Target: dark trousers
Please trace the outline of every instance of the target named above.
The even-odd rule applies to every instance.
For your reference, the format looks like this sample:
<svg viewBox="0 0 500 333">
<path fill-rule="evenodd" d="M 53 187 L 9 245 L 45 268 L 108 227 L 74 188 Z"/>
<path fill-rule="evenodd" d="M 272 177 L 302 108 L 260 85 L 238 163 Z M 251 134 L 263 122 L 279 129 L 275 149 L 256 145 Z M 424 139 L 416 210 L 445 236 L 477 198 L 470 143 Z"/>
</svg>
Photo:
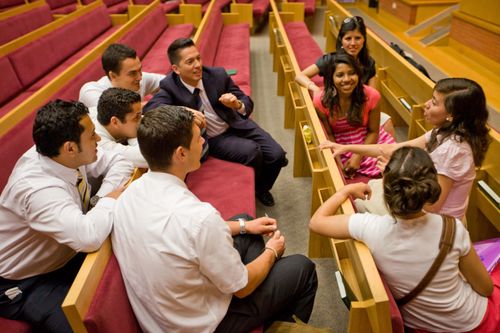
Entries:
<svg viewBox="0 0 500 333">
<path fill-rule="evenodd" d="M 286 321 L 291 321 L 294 314 L 304 322 L 308 322 L 312 311 L 318 282 L 314 263 L 303 255 L 291 255 L 282 258 L 275 263 L 265 280 L 252 294 L 242 299 L 233 296 L 227 314 L 216 329 L 217 333 L 229 332 L 233 333 L 242 332 L 247 333 L 251 330 L 262 325 L 268 328 L 275 320 Z M 234 237 L 234 246 L 238 251 L 245 265 L 261 255 L 265 246 L 262 236 L 258 235 L 241 235 Z"/>
<path fill-rule="evenodd" d="M 283 149 L 270 135 L 260 127 L 256 127 L 255 129 L 241 130 L 230 128 L 224 133 L 209 139 L 209 154 L 217 158 L 225 160 L 239 163 L 253 167 L 255 171 L 255 189 L 257 193 L 268 191 L 271 189 L 284 163 L 286 153 Z"/>
<path fill-rule="evenodd" d="M 73 332 L 61 308 L 62 303 L 81 265 L 85 256 L 84 254 L 79 254 L 63 267 L 53 272 L 21 280 L 12 280 L 0 278 L 0 316 L 10 319 L 26 321 L 34 326 L 34 332 L 43 332 L 66 333 Z M 11 300 L 4 295 L 5 290 L 15 287 L 19 287 L 23 293 Z"/>
</svg>

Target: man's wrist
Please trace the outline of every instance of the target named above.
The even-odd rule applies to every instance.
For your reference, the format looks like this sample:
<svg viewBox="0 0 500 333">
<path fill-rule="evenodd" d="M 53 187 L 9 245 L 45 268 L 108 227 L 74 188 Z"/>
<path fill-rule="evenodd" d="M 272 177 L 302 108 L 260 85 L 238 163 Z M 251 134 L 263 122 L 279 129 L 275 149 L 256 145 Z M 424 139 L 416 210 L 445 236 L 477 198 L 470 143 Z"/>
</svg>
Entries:
<svg viewBox="0 0 500 333">
<path fill-rule="evenodd" d="M 239 222 L 240 234 L 241 235 L 243 235 L 247 233 L 246 228 L 246 220 L 243 218 L 238 218 L 237 221 Z"/>
</svg>

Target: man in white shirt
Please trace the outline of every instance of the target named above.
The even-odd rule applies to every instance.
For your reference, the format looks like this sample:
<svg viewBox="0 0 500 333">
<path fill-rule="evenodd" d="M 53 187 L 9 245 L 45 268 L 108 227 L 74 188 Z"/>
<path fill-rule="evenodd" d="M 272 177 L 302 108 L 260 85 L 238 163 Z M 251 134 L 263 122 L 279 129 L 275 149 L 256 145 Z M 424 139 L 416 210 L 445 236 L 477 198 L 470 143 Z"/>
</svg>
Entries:
<svg viewBox="0 0 500 333">
<path fill-rule="evenodd" d="M 109 88 L 100 96 L 97 108 L 97 113 L 93 118 L 96 128 L 96 132 L 101 138 L 98 145 L 105 150 L 113 151 L 122 155 L 136 167 L 141 168 L 148 168 L 147 163 L 140 151 L 137 142 L 137 130 L 142 116 L 140 95 L 130 90 L 122 88 Z M 201 112 L 189 109 L 195 116 L 195 122 L 201 128 L 205 128 L 205 117 Z"/>
<path fill-rule="evenodd" d="M 151 170 L 133 183 L 119 199 L 114 211 L 116 222 L 112 234 L 113 250 L 118 260 L 133 310 L 144 332 L 246 332 L 261 325 L 268 325 L 275 320 L 291 320 L 293 313 L 307 323 L 311 313 L 317 286 L 317 280 L 314 263 L 302 255 L 294 255 L 282 258 L 286 242 L 277 227 L 276 220 L 266 217 L 250 220 L 224 221 L 219 214 L 210 204 L 202 202 L 188 190 L 183 180 L 187 173 L 200 167 L 200 157 L 204 140 L 191 112 L 180 106 L 161 106 L 145 113 L 138 130 L 139 147 Z M 262 234 L 271 236 L 265 244 Z"/>
<path fill-rule="evenodd" d="M 0 197 L 0 316 L 27 321 L 34 326 L 34 331 L 71 332 L 70 327 L 61 309 L 61 304 L 78 270 L 83 257 L 77 252 L 92 252 L 100 247 L 111 231 L 113 222 L 112 210 L 117 198 L 123 191 L 122 184 L 127 181 L 133 169 L 132 165 L 119 155 L 97 149 L 97 142 L 100 138 L 95 132 L 93 123 L 88 115 L 88 110 L 82 103 L 57 100 L 46 105 L 37 112 L 33 128 L 34 146 L 19 159 Z M 91 200 L 92 189 L 87 179 L 103 176 L 102 185 Z"/>
<path fill-rule="evenodd" d="M 146 73 L 142 73 L 142 64 L 134 49 L 122 44 L 111 44 L 104 52 L 102 56 L 102 66 L 106 75 L 97 81 L 88 82 L 83 85 L 80 91 L 79 101 L 83 103 L 88 107 L 96 107 L 99 99 L 103 91 L 111 87 L 118 87 L 128 89 L 136 92 L 140 94 L 142 100 L 145 96 L 153 94 L 159 90 L 159 83 L 164 78 L 164 74 Z"/>
</svg>

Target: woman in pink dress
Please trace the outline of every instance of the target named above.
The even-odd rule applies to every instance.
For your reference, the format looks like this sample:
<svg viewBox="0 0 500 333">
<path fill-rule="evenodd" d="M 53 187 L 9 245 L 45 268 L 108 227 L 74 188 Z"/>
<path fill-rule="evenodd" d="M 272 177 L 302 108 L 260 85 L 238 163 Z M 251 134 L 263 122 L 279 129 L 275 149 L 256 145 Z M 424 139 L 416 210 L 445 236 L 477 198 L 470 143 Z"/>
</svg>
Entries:
<svg viewBox="0 0 500 333">
<path fill-rule="evenodd" d="M 361 70 L 354 59 L 343 52 L 338 52 L 329 63 L 326 69 L 324 77 L 324 90 L 314 96 L 314 104 L 330 140 L 342 144 L 362 144 L 395 143 L 395 139 L 380 126 L 380 112 L 378 104 L 381 94 L 375 89 L 362 83 L 361 78 Z M 341 155 L 345 176 L 352 177 L 356 173 L 371 177 L 376 177 L 380 175 L 380 170 L 376 167 L 377 159 L 348 152 Z"/>
</svg>

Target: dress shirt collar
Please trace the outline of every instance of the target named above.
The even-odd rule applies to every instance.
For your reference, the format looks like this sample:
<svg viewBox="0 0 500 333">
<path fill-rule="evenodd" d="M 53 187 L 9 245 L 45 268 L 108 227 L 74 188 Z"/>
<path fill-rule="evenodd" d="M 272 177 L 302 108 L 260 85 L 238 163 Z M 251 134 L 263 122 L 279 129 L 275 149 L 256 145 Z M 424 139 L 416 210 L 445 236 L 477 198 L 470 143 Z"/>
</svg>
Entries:
<svg viewBox="0 0 500 333">
<path fill-rule="evenodd" d="M 39 158 L 42 166 L 42 169 L 69 183 L 73 185 L 77 185 L 78 175 L 76 169 L 69 168 L 59 163 L 48 157 L 42 155 L 37 152 Z M 80 166 L 80 173 L 85 174 L 84 170 Z"/>
<path fill-rule="evenodd" d="M 194 92 L 195 88 L 197 88 L 203 91 L 204 91 L 203 81 L 200 79 L 197 86 L 192 86 L 188 84 L 184 81 L 183 81 L 181 77 L 179 75 L 179 78 L 182 84 L 192 93 Z"/>
<path fill-rule="evenodd" d="M 150 178 L 156 182 L 157 181 L 164 181 L 187 188 L 187 186 L 185 182 L 178 177 L 166 172 L 154 171 L 150 171 L 146 173 L 143 177 L 146 176 Z"/>
</svg>

